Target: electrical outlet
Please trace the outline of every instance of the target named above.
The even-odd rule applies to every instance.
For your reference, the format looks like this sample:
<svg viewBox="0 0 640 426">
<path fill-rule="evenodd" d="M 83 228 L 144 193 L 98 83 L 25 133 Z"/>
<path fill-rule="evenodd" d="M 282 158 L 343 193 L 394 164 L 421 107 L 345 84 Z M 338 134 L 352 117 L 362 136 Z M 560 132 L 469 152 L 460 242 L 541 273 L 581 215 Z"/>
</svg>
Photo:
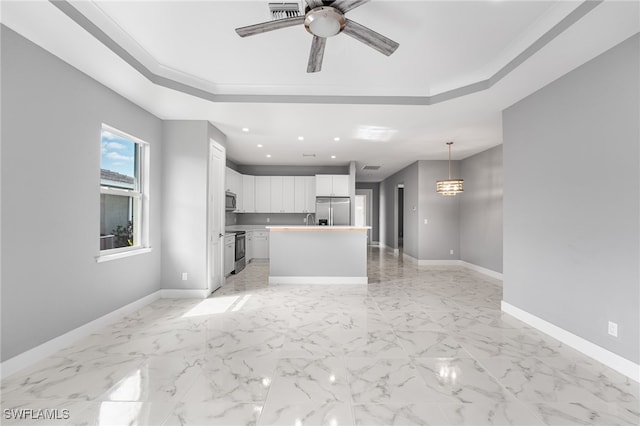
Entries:
<svg viewBox="0 0 640 426">
<path fill-rule="evenodd" d="M 307 217 L 303 218 L 303 223 L 307 223 L 307 218 L 305 218 Z"/>
<path fill-rule="evenodd" d="M 270 219 L 268 216 L 266 219 L 267 224 L 268 223 L 270 223 Z"/>
<path fill-rule="evenodd" d="M 608 323 L 608 334 L 614 337 L 618 337 L 618 324 L 610 321 Z"/>
<path fill-rule="evenodd" d="M 428 219 L 424 219 L 424 224 L 427 225 L 428 223 Z"/>
<path fill-rule="evenodd" d="M 454 250 L 452 248 L 450 251 L 450 255 L 453 255 L 454 254 Z"/>
<path fill-rule="evenodd" d="M 183 281 L 187 281 L 188 279 L 188 274 L 187 272 L 183 272 L 182 275 L 182 279 Z"/>
</svg>

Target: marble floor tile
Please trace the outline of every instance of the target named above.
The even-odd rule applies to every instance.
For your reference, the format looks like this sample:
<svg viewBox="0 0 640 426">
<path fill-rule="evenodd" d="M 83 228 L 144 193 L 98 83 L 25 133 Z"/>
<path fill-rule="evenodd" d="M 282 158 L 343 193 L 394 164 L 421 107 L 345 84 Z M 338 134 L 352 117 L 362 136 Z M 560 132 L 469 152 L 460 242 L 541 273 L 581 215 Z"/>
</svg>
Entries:
<svg viewBox="0 0 640 426">
<path fill-rule="evenodd" d="M 440 406 L 449 424 L 453 426 L 543 426 L 545 424 L 541 418 L 537 416 L 533 409 L 523 404 L 515 402 L 516 403 L 483 403 L 461 404 L 441 404 Z"/>
<path fill-rule="evenodd" d="M 181 357 L 154 357 L 143 359 L 141 363 L 98 399 L 106 401 L 152 401 L 175 402 L 182 400 L 187 390 L 191 388 L 198 377 L 203 376 L 203 359 L 186 360 Z"/>
<path fill-rule="evenodd" d="M 570 351 L 563 344 L 553 339 L 547 338 L 532 330 L 492 327 L 488 324 L 452 333 L 456 339 L 472 356 L 480 358 L 493 357 L 525 357 L 540 356 L 544 357 L 559 356 Z"/>
<path fill-rule="evenodd" d="M 278 362 L 267 400 L 267 404 L 282 407 L 290 404 L 294 404 L 314 402 L 318 403 L 325 402 L 349 401 L 350 399 L 345 362 L 343 358 L 333 357 L 323 358 L 284 358 Z"/>
<path fill-rule="evenodd" d="M 473 403 L 512 402 L 516 399 L 484 369 L 474 359 L 468 358 L 414 358 L 413 360 L 416 366 L 437 402 L 460 403 Z"/>
<path fill-rule="evenodd" d="M 399 342 L 411 357 L 470 357 L 469 353 L 460 345 L 460 343 L 447 332 L 433 331 L 395 331 Z"/>
<path fill-rule="evenodd" d="M 618 404 L 612 403 L 597 402 L 583 403 L 575 402 L 573 403 L 540 403 L 533 406 L 539 416 L 542 418 L 546 425 L 553 426 L 568 426 L 581 425 L 604 426 L 637 426 L 640 422 L 640 417 L 631 413 L 626 409 Z"/>
<path fill-rule="evenodd" d="M 568 374 L 566 370 L 557 367 L 543 359 L 533 358 L 490 358 L 488 359 L 479 359 L 478 362 L 487 370 L 520 401 L 525 402 L 581 402 L 590 403 L 602 401 L 594 392 L 580 385 L 576 377 Z"/>
<path fill-rule="evenodd" d="M 49 366 L 23 374 L 19 374 L 7 381 L 7 386 L 2 388 L 2 400 L 45 400 L 49 399 L 68 400 L 83 400 L 90 401 L 95 400 L 123 379 L 129 376 L 138 369 L 141 363 L 140 359 L 124 356 L 115 355 L 83 362 L 69 362 L 63 358 L 56 358 L 44 364 Z"/>
<path fill-rule="evenodd" d="M 210 426 L 251 425 L 257 425 L 259 419 L 263 408 L 261 404 L 221 402 L 192 403 L 178 403 L 169 415 L 167 419 L 162 425 L 167 426 L 205 425 Z"/>
<path fill-rule="evenodd" d="M 329 402 L 319 402 L 288 404 L 281 405 L 269 403 L 263 410 L 258 425 L 263 426 L 297 425 L 322 426 L 334 426 L 353 425 L 354 421 L 351 407 L 349 403 L 331 401 Z"/>
<path fill-rule="evenodd" d="M 181 399 L 186 402 L 201 402 L 224 401 L 262 404 L 265 400 L 273 379 L 277 362 L 277 358 L 259 357 L 250 358 L 244 357 L 220 357 L 212 356 L 206 358 L 202 364 L 202 371 Z"/>
<path fill-rule="evenodd" d="M 357 404 L 353 406 L 356 425 L 369 426 L 420 426 L 424 425 L 443 426 L 450 424 L 445 417 L 440 408 L 437 404 L 422 403 L 408 404 L 388 404 Z"/>
<path fill-rule="evenodd" d="M 424 402 L 424 396 L 429 394 L 429 390 L 417 369 L 409 359 L 347 358 L 348 379 L 353 402 L 357 404 L 370 403 L 400 403 L 404 404 Z"/>
<path fill-rule="evenodd" d="M 639 384 L 500 311 L 502 282 L 458 266 L 417 266 L 376 247 L 368 249 L 368 286 L 269 285 L 269 262 L 253 261 L 239 274 L 228 277 L 225 285 L 206 299 L 159 299 L 0 382 L 1 424 L 144 425 L 381 425 L 640 425 L 640 393 Z M 4 409 L 16 414 L 41 409 L 68 410 L 69 419 L 43 420 L 6 418 Z"/>
<path fill-rule="evenodd" d="M 155 402 L 126 402 L 103 401 L 91 403 L 87 409 L 83 411 L 78 415 L 70 418 L 66 425 L 75 426 L 129 425 L 150 426 L 162 425 L 167 418 L 172 408 L 171 404 Z"/>
</svg>

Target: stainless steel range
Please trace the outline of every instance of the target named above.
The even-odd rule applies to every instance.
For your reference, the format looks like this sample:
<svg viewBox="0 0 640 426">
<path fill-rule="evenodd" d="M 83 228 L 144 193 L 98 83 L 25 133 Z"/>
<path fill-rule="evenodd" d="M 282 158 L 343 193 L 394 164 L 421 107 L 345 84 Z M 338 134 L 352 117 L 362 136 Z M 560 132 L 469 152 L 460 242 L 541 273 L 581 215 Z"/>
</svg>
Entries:
<svg viewBox="0 0 640 426">
<path fill-rule="evenodd" d="M 235 231 L 235 264 L 234 273 L 237 274 L 245 268 L 245 263 L 246 241 L 246 231 Z"/>
</svg>

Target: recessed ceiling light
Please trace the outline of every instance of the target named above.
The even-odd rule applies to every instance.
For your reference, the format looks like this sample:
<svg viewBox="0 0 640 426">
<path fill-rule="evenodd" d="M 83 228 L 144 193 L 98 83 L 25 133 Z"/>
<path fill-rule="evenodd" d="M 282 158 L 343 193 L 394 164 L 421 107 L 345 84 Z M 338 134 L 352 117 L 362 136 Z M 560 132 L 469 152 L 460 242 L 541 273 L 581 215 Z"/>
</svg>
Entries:
<svg viewBox="0 0 640 426">
<path fill-rule="evenodd" d="M 267 159 L 268 158 L 271 158 L 271 154 L 266 154 Z"/>
<path fill-rule="evenodd" d="M 304 139 L 304 137 L 303 136 L 299 136 L 298 139 L 299 141 L 303 141 Z"/>
<path fill-rule="evenodd" d="M 331 158 L 334 159 L 336 158 L 336 155 L 331 155 Z"/>
<path fill-rule="evenodd" d="M 338 142 L 339 140 L 340 142 L 340 137 L 334 137 L 334 141 Z"/>
<path fill-rule="evenodd" d="M 262 148 L 264 146 L 261 144 L 257 144 L 258 149 L 259 148 Z"/>
<path fill-rule="evenodd" d="M 243 127 L 242 130 L 244 132 L 249 132 L 249 128 L 245 127 Z"/>
</svg>

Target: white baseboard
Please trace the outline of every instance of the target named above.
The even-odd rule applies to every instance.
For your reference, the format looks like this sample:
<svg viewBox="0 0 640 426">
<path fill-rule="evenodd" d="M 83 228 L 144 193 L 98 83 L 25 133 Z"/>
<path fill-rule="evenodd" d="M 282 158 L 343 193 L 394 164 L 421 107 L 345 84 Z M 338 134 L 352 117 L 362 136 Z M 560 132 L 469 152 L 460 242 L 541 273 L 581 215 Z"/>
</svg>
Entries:
<svg viewBox="0 0 640 426">
<path fill-rule="evenodd" d="M 160 297 L 163 299 L 168 299 L 172 298 L 181 299 L 186 299 L 190 298 L 199 299 L 205 299 L 209 296 L 210 292 L 206 289 L 160 289 Z"/>
<path fill-rule="evenodd" d="M 137 300 L 85 324 L 48 341 L 9 359 L 0 364 L 0 376 L 2 379 L 43 359 L 73 344 L 78 340 L 91 334 L 105 327 L 118 320 L 124 316 L 145 306 L 160 298 L 160 290 Z"/>
<path fill-rule="evenodd" d="M 502 311 L 522 321 L 594 359 L 615 370 L 637 382 L 640 382 L 640 365 L 624 358 L 597 345 L 587 340 L 531 314 L 502 300 L 501 305 Z"/>
<path fill-rule="evenodd" d="M 403 252 L 403 260 L 407 261 L 411 263 L 418 264 L 418 259 L 415 258 Z"/>
<path fill-rule="evenodd" d="M 461 265 L 467 268 L 483 274 L 496 279 L 503 280 L 503 274 L 474 264 L 464 261 L 459 261 Z"/>
<path fill-rule="evenodd" d="M 503 274 L 465 261 L 459 260 L 433 260 L 417 259 L 403 252 L 403 258 L 408 261 L 416 264 L 422 266 L 461 266 L 481 273 L 490 277 L 495 278 L 501 280 L 503 279 Z"/>
<path fill-rule="evenodd" d="M 429 260 L 421 259 L 417 261 L 419 266 L 462 266 L 461 261 L 457 260 Z"/>
<path fill-rule="evenodd" d="M 329 285 L 352 284 L 368 284 L 368 277 L 344 277 L 322 276 L 303 276 L 299 277 L 283 276 L 269 276 L 269 284 L 310 284 Z"/>
</svg>

